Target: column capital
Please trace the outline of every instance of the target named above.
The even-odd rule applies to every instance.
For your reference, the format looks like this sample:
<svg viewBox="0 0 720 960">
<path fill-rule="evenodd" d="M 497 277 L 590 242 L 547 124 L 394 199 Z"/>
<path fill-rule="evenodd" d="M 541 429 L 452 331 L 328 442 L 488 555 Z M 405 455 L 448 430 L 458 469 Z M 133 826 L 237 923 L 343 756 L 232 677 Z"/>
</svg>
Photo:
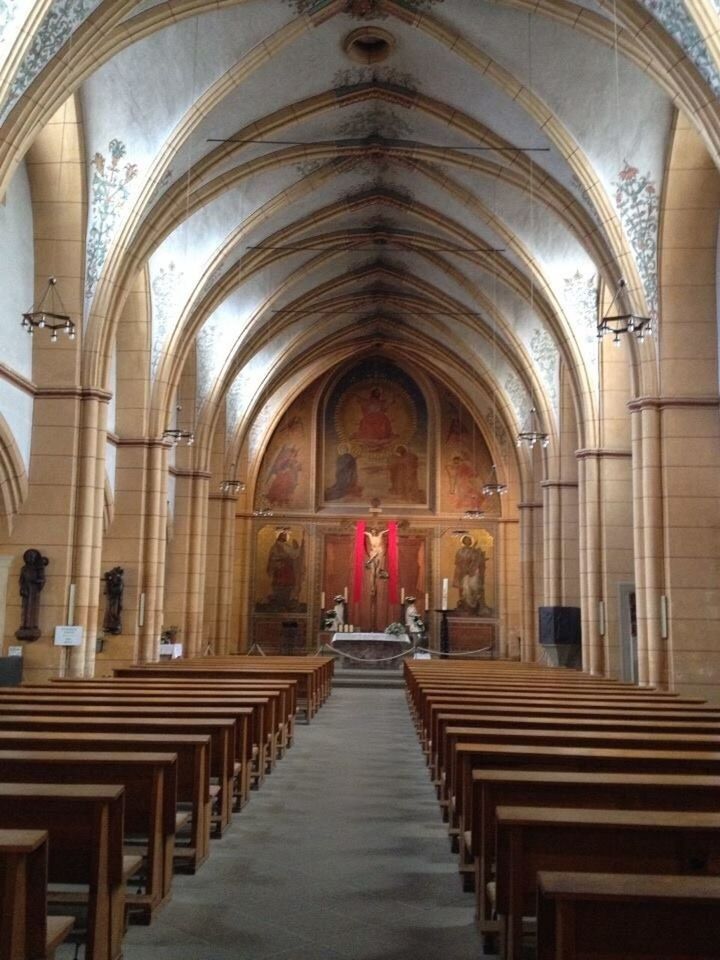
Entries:
<svg viewBox="0 0 720 960">
<path fill-rule="evenodd" d="M 543 509 L 544 505 L 541 501 L 529 501 L 525 502 L 519 502 L 517 505 L 518 510 L 524 510 Z"/>
<path fill-rule="evenodd" d="M 653 397 L 649 396 L 636 398 L 628 402 L 628 409 L 632 412 L 637 412 L 646 409 L 680 408 L 684 407 L 695 408 L 699 407 L 706 408 L 713 408 L 720 407 L 720 395 L 696 396 Z"/>
<path fill-rule="evenodd" d="M 576 451 L 575 455 L 577 460 L 600 459 L 630 459 L 633 453 L 629 450 L 617 448 L 584 448 Z"/>
<path fill-rule="evenodd" d="M 540 483 L 541 488 L 560 488 L 577 489 L 579 485 L 577 481 L 563 481 L 545 480 Z"/>
</svg>

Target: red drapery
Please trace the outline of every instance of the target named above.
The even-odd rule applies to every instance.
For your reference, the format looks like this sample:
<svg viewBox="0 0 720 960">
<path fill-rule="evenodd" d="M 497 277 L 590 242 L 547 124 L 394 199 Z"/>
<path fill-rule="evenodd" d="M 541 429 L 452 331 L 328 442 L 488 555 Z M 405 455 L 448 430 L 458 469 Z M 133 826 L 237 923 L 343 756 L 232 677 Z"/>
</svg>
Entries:
<svg viewBox="0 0 720 960">
<path fill-rule="evenodd" d="M 398 523 L 391 520 L 388 524 L 388 595 L 389 603 L 396 604 L 399 602 L 399 591 L 398 587 L 399 575 Z"/>
<path fill-rule="evenodd" d="M 355 536 L 354 561 L 352 596 L 352 602 L 356 604 L 360 603 L 362 596 L 362 591 L 364 571 L 364 565 L 366 557 L 365 552 L 365 540 L 366 522 L 361 520 L 357 522 Z"/>
</svg>

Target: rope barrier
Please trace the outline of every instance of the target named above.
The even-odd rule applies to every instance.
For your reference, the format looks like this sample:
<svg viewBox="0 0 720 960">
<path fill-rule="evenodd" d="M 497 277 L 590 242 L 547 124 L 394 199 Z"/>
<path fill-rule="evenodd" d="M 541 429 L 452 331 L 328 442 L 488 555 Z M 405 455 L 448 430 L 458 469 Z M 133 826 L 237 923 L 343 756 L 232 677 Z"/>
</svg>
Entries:
<svg viewBox="0 0 720 960">
<path fill-rule="evenodd" d="M 373 658 L 356 657 L 350 654 L 336 648 L 331 645 L 321 644 L 313 656 L 317 656 L 321 651 L 328 652 L 344 657 L 355 662 L 366 663 L 378 663 L 389 662 L 407 657 L 417 652 L 429 653 L 431 656 L 442 657 L 465 657 L 488 652 L 492 650 L 492 645 L 472 651 L 466 651 L 454 653 L 443 653 L 440 651 L 429 648 L 415 646 L 410 649 L 389 657 Z"/>
</svg>

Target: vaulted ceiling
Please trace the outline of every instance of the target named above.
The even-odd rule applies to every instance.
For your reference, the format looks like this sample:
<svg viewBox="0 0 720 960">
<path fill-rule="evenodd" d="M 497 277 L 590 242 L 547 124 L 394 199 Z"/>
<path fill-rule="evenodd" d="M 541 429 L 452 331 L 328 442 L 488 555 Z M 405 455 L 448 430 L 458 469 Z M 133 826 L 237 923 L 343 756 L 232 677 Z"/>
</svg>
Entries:
<svg viewBox="0 0 720 960">
<path fill-rule="evenodd" d="M 88 200 L 85 296 L 86 342 L 95 345 L 118 322 L 122 304 L 118 292 L 137 269 L 147 270 L 153 320 L 150 365 L 159 427 L 187 364 L 196 365 L 195 420 L 209 434 L 224 409 L 239 441 L 316 375 L 358 352 L 381 349 L 443 377 L 465 395 L 481 390 L 480 416 L 497 403 L 508 429 L 517 428 L 535 403 L 548 430 L 556 430 L 561 369 L 568 375 L 581 424 L 591 418 L 598 384 L 597 300 L 624 278 L 628 308 L 658 319 L 657 242 L 663 177 L 676 109 L 688 114 L 717 158 L 719 69 L 712 28 L 716 0 L 657 2 L 629 0 L 218 0 L 62 0 L 41 4 L 4 1 L 0 5 L 5 53 L 5 128 L 21 148 L 70 91 L 79 89 L 84 129 Z M 35 39 L 21 28 L 35 12 Z"/>
</svg>

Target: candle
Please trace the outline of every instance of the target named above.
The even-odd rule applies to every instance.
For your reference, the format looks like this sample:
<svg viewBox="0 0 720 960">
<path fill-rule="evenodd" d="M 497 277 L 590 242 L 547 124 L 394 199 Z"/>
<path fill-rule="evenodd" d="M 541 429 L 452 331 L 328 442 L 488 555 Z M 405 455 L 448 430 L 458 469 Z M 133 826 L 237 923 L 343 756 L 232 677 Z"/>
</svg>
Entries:
<svg viewBox="0 0 720 960">
<path fill-rule="evenodd" d="M 402 605 L 403 604 L 405 603 L 405 588 L 401 587 L 400 601 Z"/>
<path fill-rule="evenodd" d="M 427 591 L 425 594 L 425 601 L 424 606 L 426 612 L 429 608 L 429 595 Z"/>
<path fill-rule="evenodd" d="M 348 589 L 346 585 L 344 588 L 344 600 L 347 604 L 349 596 Z"/>
<path fill-rule="evenodd" d="M 326 592 L 322 591 L 320 597 L 320 604 L 322 609 L 324 610 L 325 608 L 325 604 L 326 598 L 325 593 Z"/>
<path fill-rule="evenodd" d="M 441 610 L 448 610 L 448 599 L 449 579 L 445 577 L 442 581 L 442 595 Z"/>
<path fill-rule="evenodd" d="M 70 583 L 68 593 L 68 601 L 67 624 L 70 625 L 74 625 L 75 597 L 76 591 L 76 587 L 74 583 Z"/>
<path fill-rule="evenodd" d="M 139 602 L 138 619 L 138 626 L 144 626 L 145 608 L 145 594 L 144 592 L 140 594 Z"/>
</svg>

